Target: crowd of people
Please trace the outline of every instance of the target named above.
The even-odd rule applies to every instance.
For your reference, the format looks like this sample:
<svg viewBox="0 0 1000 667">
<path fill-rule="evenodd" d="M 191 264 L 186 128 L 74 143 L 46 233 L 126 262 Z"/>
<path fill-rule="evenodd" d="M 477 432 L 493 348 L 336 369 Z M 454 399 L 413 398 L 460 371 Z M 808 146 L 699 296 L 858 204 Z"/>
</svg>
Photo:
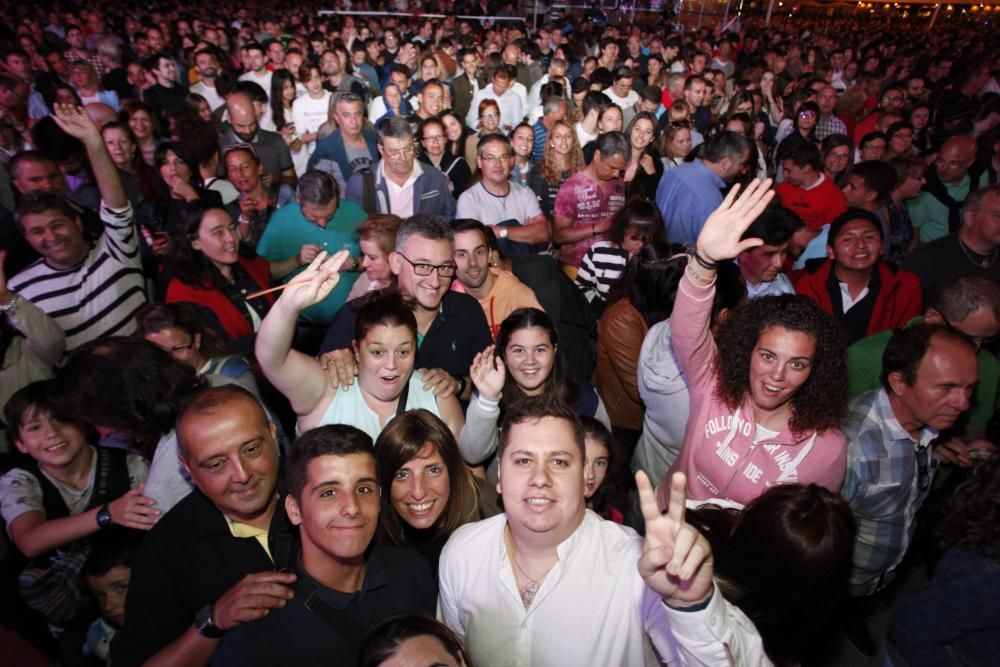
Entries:
<svg viewBox="0 0 1000 667">
<path fill-rule="evenodd" d="M 657 14 L 610 16 L 589 9 L 518 19 L 511 6 L 446 0 L 420 8 L 443 18 L 355 2 L 330 15 L 317 6 L 13 5 L 0 8 L 0 436 L 0 637 L 15 664 L 112 665 L 775 665 L 820 664 L 838 637 L 895 665 L 990 664 L 999 645 L 1000 445 L 1000 43 L 988 24 L 943 20 L 935 29 L 857 16 L 764 22 L 758 17 L 690 30 Z M 892 608 L 887 641 L 869 626 L 875 612 Z M 899 594 L 900 582 L 917 576 L 920 592 Z"/>
</svg>

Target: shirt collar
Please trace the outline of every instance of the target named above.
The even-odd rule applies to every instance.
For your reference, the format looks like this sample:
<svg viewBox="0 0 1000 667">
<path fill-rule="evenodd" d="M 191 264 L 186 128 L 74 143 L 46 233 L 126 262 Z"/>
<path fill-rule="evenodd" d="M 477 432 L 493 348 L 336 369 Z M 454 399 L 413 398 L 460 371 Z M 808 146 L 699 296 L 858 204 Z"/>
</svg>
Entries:
<svg viewBox="0 0 1000 667">
<path fill-rule="evenodd" d="M 889 397 L 888 391 L 883 387 L 879 392 L 875 405 L 877 413 L 883 425 L 883 431 L 894 441 L 907 441 L 919 448 L 929 445 L 939 434 L 938 430 L 928 426 L 922 427 L 919 434 L 919 441 L 915 441 L 909 433 L 902 426 L 895 415 Z"/>
</svg>

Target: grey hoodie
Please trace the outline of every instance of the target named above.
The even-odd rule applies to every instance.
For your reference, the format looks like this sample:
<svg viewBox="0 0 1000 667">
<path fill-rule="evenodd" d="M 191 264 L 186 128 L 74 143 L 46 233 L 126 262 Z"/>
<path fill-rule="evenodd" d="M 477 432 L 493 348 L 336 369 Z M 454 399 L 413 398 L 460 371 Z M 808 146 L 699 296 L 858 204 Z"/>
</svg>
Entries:
<svg viewBox="0 0 1000 667">
<path fill-rule="evenodd" d="M 683 443 L 689 410 L 689 394 L 686 377 L 677 362 L 671 342 L 669 319 L 651 326 L 642 343 L 637 370 L 637 383 L 640 396 L 646 407 L 642 432 L 632 459 L 631 471 L 644 470 L 654 486 L 658 484 L 678 456 Z"/>
</svg>

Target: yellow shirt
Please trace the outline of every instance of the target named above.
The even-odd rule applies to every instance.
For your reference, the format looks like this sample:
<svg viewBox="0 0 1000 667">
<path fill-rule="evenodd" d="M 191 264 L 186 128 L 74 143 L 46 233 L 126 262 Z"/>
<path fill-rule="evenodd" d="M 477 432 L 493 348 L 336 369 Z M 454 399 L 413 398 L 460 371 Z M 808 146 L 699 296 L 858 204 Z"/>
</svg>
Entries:
<svg viewBox="0 0 1000 667">
<path fill-rule="evenodd" d="M 268 542 L 268 530 L 255 527 L 248 524 L 240 523 L 232 520 L 226 517 L 226 519 L 232 535 L 238 538 L 255 538 L 273 563 L 273 558 L 270 552 Z"/>
</svg>

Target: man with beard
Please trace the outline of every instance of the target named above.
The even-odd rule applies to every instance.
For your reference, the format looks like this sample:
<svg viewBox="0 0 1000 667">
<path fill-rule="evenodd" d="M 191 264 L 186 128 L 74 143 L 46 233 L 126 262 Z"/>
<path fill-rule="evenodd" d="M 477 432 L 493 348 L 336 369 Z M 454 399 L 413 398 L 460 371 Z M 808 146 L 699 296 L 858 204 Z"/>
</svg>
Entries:
<svg viewBox="0 0 1000 667">
<path fill-rule="evenodd" d="M 255 149 L 264 168 L 264 176 L 272 178 L 272 183 L 276 182 L 293 186 L 297 181 L 289 148 L 280 134 L 259 128 L 257 113 L 250 97 L 244 93 L 237 92 L 230 95 L 226 100 L 230 129 L 221 138 L 220 145 L 224 156 L 227 148 L 236 144 L 251 144 Z"/>
</svg>

